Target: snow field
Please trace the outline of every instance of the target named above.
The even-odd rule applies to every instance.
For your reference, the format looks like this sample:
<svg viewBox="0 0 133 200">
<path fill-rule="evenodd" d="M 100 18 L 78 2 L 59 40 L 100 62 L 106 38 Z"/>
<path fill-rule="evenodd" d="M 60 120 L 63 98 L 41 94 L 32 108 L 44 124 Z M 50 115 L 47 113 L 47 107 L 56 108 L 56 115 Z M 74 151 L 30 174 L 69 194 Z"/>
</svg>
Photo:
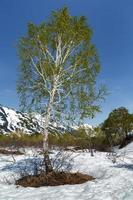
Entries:
<svg viewBox="0 0 133 200">
<path fill-rule="evenodd" d="M 74 158 L 74 162 L 72 167 L 72 171 L 75 172 L 79 171 L 80 172 L 86 173 L 95 177 L 94 181 L 87 182 L 83 184 L 75 185 L 68 185 L 52 187 L 29 188 L 18 187 L 14 185 L 14 176 L 19 178 L 19 169 L 17 165 L 12 163 L 12 157 L 10 156 L 0 155 L 0 200 L 133 200 L 133 142 L 126 147 L 121 150 L 118 150 L 118 156 L 117 163 L 113 164 L 111 160 L 106 157 L 106 153 L 100 152 L 95 153 L 94 157 L 90 156 L 89 152 L 73 153 Z M 23 160 L 28 156 L 15 156 L 16 161 L 22 165 L 23 165 Z M 8 185 L 7 180 L 13 184 Z"/>
</svg>

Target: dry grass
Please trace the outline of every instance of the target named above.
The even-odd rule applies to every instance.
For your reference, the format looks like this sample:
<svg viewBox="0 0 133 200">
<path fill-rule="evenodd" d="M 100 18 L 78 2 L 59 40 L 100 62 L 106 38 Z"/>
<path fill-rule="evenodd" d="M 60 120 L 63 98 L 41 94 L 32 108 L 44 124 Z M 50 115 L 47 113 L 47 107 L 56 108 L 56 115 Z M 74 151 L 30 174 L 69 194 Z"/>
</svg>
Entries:
<svg viewBox="0 0 133 200">
<path fill-rule="evenodd" d="M 0 149 L 0 154 L 11 155 L 23 155 L 23 153 L 17 150 L 11 150 L 3 149 L 4 148 Z"/>
<path fill-rule="evenodd" d="M 42 173 L 38 175 L 30 175 L 22 178 L 16 181 L 16 185 L 19 185 L 25 187 L 33 187 L 50 186 L 56 186 L 70 184 L 70 185 L 77 184 L 81 184 L 88 181 L 94 180 L 95 179 L 91 176 L 84 174 L 79 173 L 61 172 L 52 172 L 48 174 L 47 175 L 43 173 Z"/>
</svg>

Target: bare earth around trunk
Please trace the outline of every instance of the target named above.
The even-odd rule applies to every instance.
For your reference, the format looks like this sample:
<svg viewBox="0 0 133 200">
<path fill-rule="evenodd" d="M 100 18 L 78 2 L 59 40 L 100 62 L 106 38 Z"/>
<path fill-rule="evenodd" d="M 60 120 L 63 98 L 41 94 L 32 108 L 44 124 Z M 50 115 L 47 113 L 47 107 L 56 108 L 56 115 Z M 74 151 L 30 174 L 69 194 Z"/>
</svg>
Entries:
<svg viewBox="0 0 133 200">
<path fill-rule="evenodd" d="M 47 175 L 43 173 L 40 174 L 35 176 L 36 175 L 30 175 L 22 178 L 16 181 L 16 185 L 20 185 L 24 187 L 33 187 L 50 186 L 55 186 L 69 184 L 71 185 L 76 184 L 81 184 L 88 181 L 94 180 L 94 178 L 93 177 L 86 174 L 77 173 L 59 172 L 52 172 L 48 174 Z"/>
</svg>

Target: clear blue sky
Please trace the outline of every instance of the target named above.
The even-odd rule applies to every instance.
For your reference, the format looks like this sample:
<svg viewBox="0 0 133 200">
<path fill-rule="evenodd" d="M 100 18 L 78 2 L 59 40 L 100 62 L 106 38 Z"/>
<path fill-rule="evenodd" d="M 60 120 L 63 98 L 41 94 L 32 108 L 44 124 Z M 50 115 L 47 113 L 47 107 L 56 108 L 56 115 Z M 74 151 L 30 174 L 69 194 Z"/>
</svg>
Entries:
<svg viewBox="0 0 133 200">
<path fill-rule="evenodd" d="M 37 24 L 47 19 L 51 11 L 63 7 L 64 5 L 68 6 L 72 15 L 85 15 L 94 31 L 93 41 L 97 47 L 99 53 L 101 64 L 101 73 L 98 79 L 103 83 L 105 83 L 110 93 L 106 100 L 102 105 L 102 113 L 97 115 L 95 119 L 85 121 L 91 124 L 97 124 L 103 121 L 107 117 L 109 112 L 113 109 L 120 106 L 124 106 L 128 108 L 130 112 L 133 112 L 133 0 L 0 0 L 0 104 L 18 109 L 18 98 L 16 93 L 17 69 L 19 62 L 17 57 L 16 46 L 18 39 L 26 33 L 27 23 L 31 21 Z"/>
</svg>

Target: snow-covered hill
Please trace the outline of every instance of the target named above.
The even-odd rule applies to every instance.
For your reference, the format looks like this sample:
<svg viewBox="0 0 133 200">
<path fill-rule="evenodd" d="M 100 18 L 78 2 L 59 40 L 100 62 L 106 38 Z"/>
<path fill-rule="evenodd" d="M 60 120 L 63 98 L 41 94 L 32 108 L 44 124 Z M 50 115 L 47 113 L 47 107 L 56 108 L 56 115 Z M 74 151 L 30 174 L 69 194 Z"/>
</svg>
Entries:
<svg viewBox="0 0 133 200">
<path fill-rule="evenodd" d="M 30 116 L 28 114 L 20 112 L 10 108 L 2 106 L 0 106 L 0 133 L 1 133 L 5 134 L 3 133 L 18 132 L 20 131 L 29 134 L 35 133 L 39 133 L 42 132 L 43 128 L 43 121 L 39 114 L 32 116 L 34 115 Z M 63 132 L 65 131 L 65 127 L 61 126 L 62 125 L 58 125 L 55 123 L 51 123 L 50 122 L 49 127 L 50 132 L 55 132 L 53 133 L 59 132 Z"/>
<path fill-rule="evenodd" d="M 42 132 L 43 128 L 43 122 L 42 118 L 39 114 L 35 114 L 31 116 L 25 113 L 23 113 L 14 109 L 6 107 L 0 105 L 0 134 L 3 133 L 3 134 L 13 132 L 21 132 L 29 134 L 40 133 Z M 81 127 L 81 126 L 64 127 L 63 125 L 53 122 L 49 124 L 49 131 L 52 133 L 64 133 L 65 131 L 70 132 L 72 132 L 82 127 L 86 129 L 92 129 L 92 126 L 86 124 Z"/>
<path fill-rule="evenodd" d="M 88 124 L 84 124 L 82 125 L 77 126 L 79 125 L 76 126 L 72 126 L 73 129 L 75 130 L 79 129 L 92 130 L 94 128 L 90 125 Z"/>
</svg>

